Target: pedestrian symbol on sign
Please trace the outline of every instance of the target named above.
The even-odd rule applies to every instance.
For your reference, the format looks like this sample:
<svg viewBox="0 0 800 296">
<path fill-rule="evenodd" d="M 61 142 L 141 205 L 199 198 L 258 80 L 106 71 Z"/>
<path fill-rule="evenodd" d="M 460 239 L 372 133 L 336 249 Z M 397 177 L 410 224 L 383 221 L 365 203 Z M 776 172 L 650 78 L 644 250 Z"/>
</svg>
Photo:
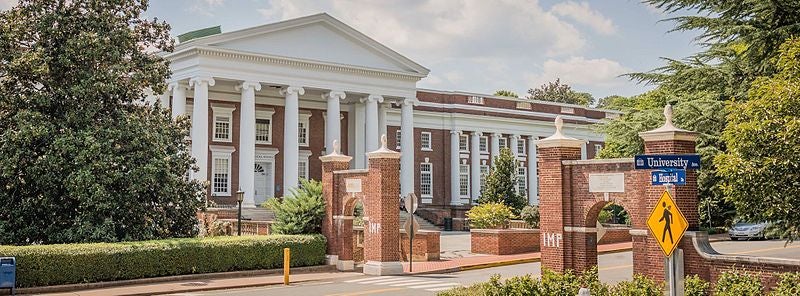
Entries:
<svg viewBox="0 0 800 296">
<path fill-rule="evenodd" d="M 664 209 L 662 217 L 658 222 L 665 221 L 665 224 L 664 229 L 662 233 L 662 239 L 661 237 L 662 242 L 665 242 L 665 237 L 668 233 L 669 234 L 670 242 L 674 244 L 673 235 L 672 237 L 671 229 L 672 219 L 671 206 L 667 206 L 666 202 L 662 202 L 662 206 Z"/>
<path fill-rule="evenodd" d="M 656 241 L 666 256 L 669 256 L 676 248 L 688 227 L 688 222 L 672 198 L 668 191 L 664 191 L 659 199 L 655 204 L 647 221 L 647 225 Z"/>
</svg>

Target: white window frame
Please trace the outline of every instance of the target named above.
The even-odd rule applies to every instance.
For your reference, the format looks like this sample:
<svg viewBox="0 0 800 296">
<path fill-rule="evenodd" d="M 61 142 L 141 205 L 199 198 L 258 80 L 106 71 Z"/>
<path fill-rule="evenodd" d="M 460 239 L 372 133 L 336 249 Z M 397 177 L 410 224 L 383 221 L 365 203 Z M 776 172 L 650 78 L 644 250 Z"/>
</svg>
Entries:
<svg viewBox="0 0 800 296">
<path fill-rule="evenodd" d="M 470 166 L 467 164 L 460 164 L 459 167 L 459 196 L 468 198 L 470 193 Z"/>
<path fill-rule="evenodd" d="M 274 121 L 272 119 L 275 110 L 256 110 L 256 120 L 269 120 L 269 124 L 267 136 L 269 141 L 259 141 L 257 136 L 258 134 L 258 127 L 257 129 L 258 124 L 257 123 L 253 131 L 256 132 L 256 144 L 272 144 L 272 136 L 273 126 Z"/>
<path fill-rule="evenodd" d="M 489 141 L 488 136 L 480 136 L 479 141 L 479 152 L 484 153 L 488 153 L 489 151 Z"/>
<path fill-rule="evenodd" d="M 402 132 L 399 128 L 396 132 L 396 149 L 401 149 L 402 133 Z"/>
<path fill-rule="evenodd" d="M 234 135 L 233 112 L 236 109 L 233 107 L 215 106 L 211 105 L 213 121 L 212 130 L 212 137 L 214 142 L 224 142 L 231 143 Z M 217 125 L 219 117 L 227 117 L 228 121 L 228 129 L 227 138 L 219 138 L 217 130 L 218 129 Z"/>
<path fill-rule="evenodd" d="M 483 105 L 484 103 L 484 97 L 476 96 L 468 96 L 467 100 L 468 104 L 474 104 Z"/>
<path fill-rule="evenodd" d="M 235 147 L 225 146 L 209 146 L 209 148 L 212 152 L 211 161 L 211 196 L 231 196 L 232 178 L 232 154 L 235 150 Z M 216 190 L 215 173 L 216 175 L 217 162 L 219 159 L 223 159 L 227 160 L 227 180 L 226 191 L 217 192 Z"/>
<path fill-rule="evenodd" d="M 500 149 L 505 148 L 509 148 L 508 138 L 504 137 L 499 137 L 498 140 L 498 145 Z"/>
<path fill-rule="evenodd" d="M 311 113 L 300 113 L 298 120 L 298 145 L 301 147 L 309 147 L 311 133 L 310 130 L 310 121 Z M 302 135 L 301 131 L 302 131 L 300 127 L 302 124 L 305 128 L 305 136 L 301 137 Z M 305 141 L 301 141 L 302 138 Z"/>
<path fill-rule="evenodd" d="M 432 146 L 432 136 L 430 132 L 426 132 L 422 131 L 424 132 L 420 132 L 420 140 L 421 150 L 424 151 L 433 151 Z M 426 143 L 426 136 L 427 138 L 427 146 Z"/>
<path fill-rule="evenodd" d="M 525 139 L 523 138 L 518 138 L 517 141 L 517 150 L 518 148 L 517 154 L 521 156 L 523 156 L 527 155 L 527 143 Z"/>
<path fill-rule="evenodd" d="M 516 181 L 517 192 L 521 194 L 526 193 L 528 189 L 527 189 L 528 184 L 527 175 L 527 169 L 524 165 L 520 165 L 517 170 L 517 183 Z"/>
<path fill-rule="evenodd" d="M 575 108 L 573 107 L 562 106 L 560 112 L 560 113 L 571 114 L 575 114 Z"/>
<path fill-rule="evenodd" d="M 433 164 L 429 162 L 420 163 L 419 169 L 420 171 L 420 177 L 419 181 L 420 187 L 420 196 L 427 198 L 432 198 L 433 194 L 433 187 L 434 183 L 433 174 Z M 426 184 L 423 182 L 425 174 L 429 176 L 429 192 L 426 194 L 423 190 L 423 186 Z M 423 167 L 427 167 L 429 170 L 423 170 Z"/>
<path fill-rule="evenodd" d="M 464 134 L 460 134 L 462 135 L 459 135 L 459 151 L 462 152 L 469 152 L 469 135 Z"/>
<path fill-rule="evenodd" d="M 488 177 L 490 169 L 490 166 L 485 164 L 481 164 L 483 165 L 480 165 L 480 186 L 481 192 L 483 192 L 485 188 L 486 184 L 486 178 Z"/>
<path fill-rule="evenodd" d="M 299 152 L 298 163 L 298 179 L 306 179 L 306 180 L 310 179 L 309 172 L 309 168 L 310 164 L 309 159 L 312 154 L 312 152 L 308 150 L 300 150 Z M 300 165 L 301 163 L 306 165 L 305 166 L 301 171 Z"/>
</svg>

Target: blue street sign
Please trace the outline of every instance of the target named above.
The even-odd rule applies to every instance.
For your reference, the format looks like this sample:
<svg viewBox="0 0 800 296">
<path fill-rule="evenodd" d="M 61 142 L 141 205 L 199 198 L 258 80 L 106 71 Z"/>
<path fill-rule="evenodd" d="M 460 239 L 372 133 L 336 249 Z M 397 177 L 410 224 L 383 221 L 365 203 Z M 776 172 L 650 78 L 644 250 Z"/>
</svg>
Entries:
<svg viewBox="0 0 800 296">
<path fill-rule="evenodd" d="M 701 166 L 700 161 L 700 156 L 696 154 L 689 154 L 685 155 L 635 155 L 635 169 L 676 169 L 693 170 L 700 169 Z"/>
<path fill-rule="evenodd" d="M 668 183 L 674 185 L 686 185 L 686 170 L 661 170 L 657 171 L 651 171 L 651 185 L 663 185 Z"/>
</svg>

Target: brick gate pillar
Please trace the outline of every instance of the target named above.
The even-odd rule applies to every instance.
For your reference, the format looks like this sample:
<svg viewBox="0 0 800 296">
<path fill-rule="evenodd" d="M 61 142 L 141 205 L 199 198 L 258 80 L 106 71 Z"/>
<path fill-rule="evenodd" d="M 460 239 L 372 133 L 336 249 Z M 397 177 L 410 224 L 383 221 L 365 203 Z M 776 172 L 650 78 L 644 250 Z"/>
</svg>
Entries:
<svg viewBox="0 0 800 296">
<path fill-rule="evenodd" d="M 337 265 L 339 258 L 342 253 L 342 243 L 338 236 L 337 223 L 342 223 L 342 221 L 337 221 L 335 218 L 343 213 L 344 200 L 340 200 L 346 195 L 336 193 L 338 189 L 334 176 L 335 171 L 347 170 L 352 157 L 340 154 L 338 141 L 333 141 L 333 150 L 330 154 L 319 157 L 322 164 L 322 182 L 323 196 L 326 207 L 325 217 L 322 223 L 322 232 L 327 240 L 326 264 L 331 265 Z M 347 258 L 342 258 L 352 260 L 352 250 Z M 349 220 L 350 224 L 352 230 L 352 220 Z"/>
<path fill-rule="evenodd" d="M 694 154 L 698 133 L 677 128 L 672 124 L 672 106 L 668 104 L 664 109 L 665 125 L 653 130 L 639 133 L 644 142 L 645 154 Z M 647 229 L 631 229 L 633 244 L 633 261 L 634 273 L 644 274 L 656 280 L 665 280 L 665 257 L 655 240 Z M 697 230 L 699 225 L 697 186 L 697 172 L 692 170 L 686 170 L 686 186 L 675 186 L 674 200 L 688 221 L 690 231 Z M 652 186 L 650 182 L 646 182 L 645 199 L 643 206 L 645 219 L 652 211 L 656 203 L 665 189 L 664 186 Z M 685 236 L 682 241 L 683 242 L 691 239 Z M 650 176 L 649 171 L 645 176 Z"/>
<path fill-rule="evenodd" d="M 400 239 L 399 205 L 400 189 L 399 175 L 400 165 L 400 153 L 390 150 L 386 147 L 387 141 L 385 134 L 381 138 L 382 147 L 375 151 L 367 153 L 369 168 L 369 173 L 364 204 L 365 217 L 364 244 L 364 258 L 366 262 L 363 270 L 364 274 L 377 275 L 403 274 L 403 268 L 400 259 L 400 251 L 399 247 Z"/>
<path fill-rule="evenodd" d="M 573 269 L 573 256 L 575 251 L 572 245 L 571 232 L 565 232 L 565 228 L 569 229 L 573 228 L 572 218 L 571 187 L 568 168 L 562 165 L 562 160 L 578 160 L 581 156 L 581 146 L 584 141 L 566 136 L 562 133 L 563 121 L 561 115 L 555 119 L 556 132 L 551 136 L 537 142 L 539 167 L 539 187 L 541 222 L 540 220 L 541 256 L 542 267 L 561 272 L 568 269 Z"/>
</svg>

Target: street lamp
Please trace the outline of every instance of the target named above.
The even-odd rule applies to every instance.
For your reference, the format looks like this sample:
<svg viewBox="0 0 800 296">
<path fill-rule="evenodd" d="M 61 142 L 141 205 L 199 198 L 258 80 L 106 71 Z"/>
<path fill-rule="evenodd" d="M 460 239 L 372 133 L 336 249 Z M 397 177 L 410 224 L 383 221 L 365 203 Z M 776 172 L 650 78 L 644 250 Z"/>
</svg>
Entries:
<svg viewBox="0 0 800 296">
<path fill-rule="evenodd" d="M 236 192 L 236 196 L 238 204 L 238 215 L 237 230 L 238 236 L 241 236 L 241 232 L 242 212 L 242 202 L 244 198 L 244 193 L 241 189 Z"/>
</svg>

